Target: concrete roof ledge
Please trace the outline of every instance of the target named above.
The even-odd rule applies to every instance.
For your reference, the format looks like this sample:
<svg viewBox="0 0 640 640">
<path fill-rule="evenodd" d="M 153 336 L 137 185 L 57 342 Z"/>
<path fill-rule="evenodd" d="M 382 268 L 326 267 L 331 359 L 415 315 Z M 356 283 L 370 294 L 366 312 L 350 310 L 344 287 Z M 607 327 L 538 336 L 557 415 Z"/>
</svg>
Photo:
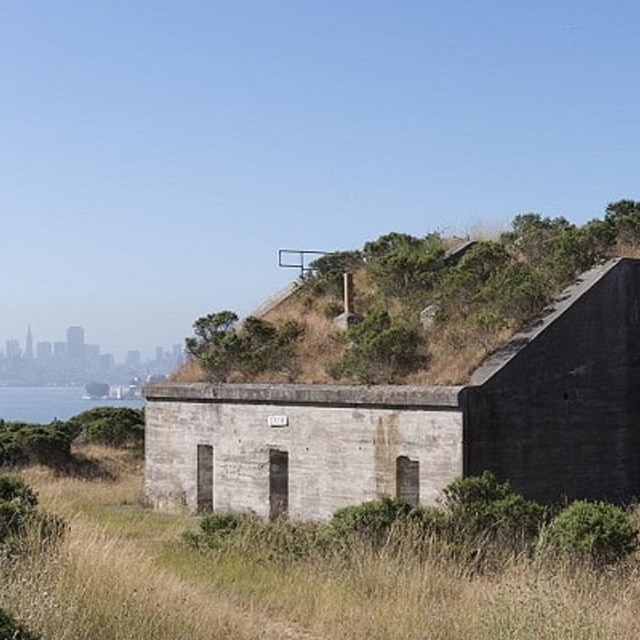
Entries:
<svg viewBox="0 0 640 640">
<path fill-rule="evenodd" d="M 189 402 L 199 402 L 295 405 L 365 406 L 380 405 L 391 407 L 460 407 L 460 393 L 464 387 L 460 386 L 375 385 L 371 386 L 357 385 L 267 384 L 220 384 L 198 383 L 174 383 L 166 382 L 147 385 L 144 389 L 144 395 L 148 401 L 158 401 L 165 400 Z"/>
</svg>

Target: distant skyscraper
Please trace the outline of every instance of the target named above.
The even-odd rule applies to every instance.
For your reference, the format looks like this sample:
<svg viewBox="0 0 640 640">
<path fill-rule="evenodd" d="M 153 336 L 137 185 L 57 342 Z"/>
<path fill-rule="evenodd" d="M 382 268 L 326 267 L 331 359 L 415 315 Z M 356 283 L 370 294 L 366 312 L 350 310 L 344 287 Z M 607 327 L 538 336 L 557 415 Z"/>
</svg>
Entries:
<svg viewBox="0 0 640 640">
<path fill-rule="evenodd" d="M 53 348 L 53 352 L 54 358 L 60 362 L 66 361 L 67 357 L 67 346 L 66 342 L 59 341 L 54 343 Z"/>
<path fill-rule="evenodd" d="M 25 358 L 30 360 L 34 358 L 33 345 L 33 338 L 30 325 L 28 325 L 28 330 L 26 338 Z"/>
<path fill-rule="evenodd" d="M 39 342 L 36 346 L 36 356 L 38 360 L 47 360 L 51 359 L 52 355 L 52 346 L 51 342 Z"/>
<path fill-rule="evenodd" d="M 84 329 L 79 326 L 72 326 L 67 329 L 67 361 L 73 366 L 83 366 L 85 359 Z"/>
<path fill-rule="evenodd" d="M 114 358 L 112 354 L 100 354 L 99 359 L 99 368 L 101 372 L 108 372 L 112 370 L 114 366 Z"/>
<path fill-rule="evenodd" d="M 129 367 L 136 368 L 140 366 L 141 360 L 141 356 L 140 351 L 136 350 L 128 350 L 126 358 L 125 365 Z"/>
<path fill-rule="evenodd" d="M 96 370 L 99 369 L 100 351 L 99 345 L 86 344 L 85 347 L 85 359 L 87 367 L 92 370 Z"/>
<path fill-rule="evenodd" d="M 155 357 L 156 361 L 162 361 L 164 358 L 164 351 L 163 347 L 156 347 L 155 350 Z"/>
<path fill-rule="evenodd" d="M 20 359 L 21 355 L 21 350 L 19 340 L 15 339 L 11 339 L 6 341 L 6 359 L 13 360 Z"/>
</svg>

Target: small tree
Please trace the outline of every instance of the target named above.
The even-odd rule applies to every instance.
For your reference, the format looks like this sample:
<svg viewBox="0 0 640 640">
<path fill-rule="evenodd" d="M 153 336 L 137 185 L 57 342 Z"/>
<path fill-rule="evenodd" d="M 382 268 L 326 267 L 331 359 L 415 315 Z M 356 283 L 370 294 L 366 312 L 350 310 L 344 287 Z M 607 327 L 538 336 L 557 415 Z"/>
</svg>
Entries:
<svg viewBox="0 0 640 640">
<path fill-rule="evenodd" d="M 640 241 L 640 202 L 625 199 L 613 203 L 609 203 L 606 209 L 605 216 L 605 222 L 610 228 L 614 230 L 616 239 L 619 244 L 623 246 L 636 246 Z"/>
<path fill-rule="evenodd" d="M 210 314 L 200 318 L 194 323 L 194 337 L 187 338 L 185 342 L 186 351 L 197 359 L 212 380 L 225 381 L 237 361 L 240 349 L 239 339 L 233 329 L 239 318 L 233 311 L 225 310 L 220 312 Z"/>
<path fill-rule="evenodd" d="M 333 297 L 341 298 L 343 287 L 343 276 L 344 272 L 348 271 L 352 272 L 358 269 L 363 263 L 362 254 L 358 251 L 340 251 L 328 254 L 318 258 L 310 263 L 311 274 L 304 277 L 304 283 L 306 291 L 311 291 L 315 293 L 326 293 Z"/>
</svg>

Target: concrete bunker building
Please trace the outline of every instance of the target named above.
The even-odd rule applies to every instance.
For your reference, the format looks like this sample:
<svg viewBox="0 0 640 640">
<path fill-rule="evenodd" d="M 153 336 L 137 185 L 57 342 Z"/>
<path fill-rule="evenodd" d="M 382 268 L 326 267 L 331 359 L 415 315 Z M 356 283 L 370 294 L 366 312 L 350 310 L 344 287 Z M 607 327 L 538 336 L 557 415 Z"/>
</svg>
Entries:
<svg viewBox="0 0 640 640">
<path fill-rule="evenodd" d="M 386 495 L 397 496 L 417 504 L 433 504 L 444 486 L 457 477 L 490 470 L 530 498 L 548 502 L 585 498 L 624 502 L 640 495 L 640 260 L 620 258 L 595 267 L 569 286 L 544 313 L 477 368 L 466 386 L 360 386 L 326 385 L 165 383 L 146 387 L 146 491 L 155 508 L 251 512 L 262 518 L 326 519 L 338 508 Z"/>
</svg>

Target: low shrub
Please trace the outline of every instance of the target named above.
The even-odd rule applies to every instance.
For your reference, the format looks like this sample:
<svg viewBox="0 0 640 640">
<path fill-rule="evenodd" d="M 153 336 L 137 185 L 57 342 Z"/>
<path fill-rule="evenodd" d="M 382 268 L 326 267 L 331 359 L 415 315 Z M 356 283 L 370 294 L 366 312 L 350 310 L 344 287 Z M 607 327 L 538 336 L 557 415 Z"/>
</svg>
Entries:
<svg viewBox="0 0 640 640">
<path fill-rule="evenodd" d="M 125 407 L 96 407 L 83 412 L 73 417 L 68 421 L 69 429 L 83 441 L 119 448 L 124 447 L 133 447 L 142 448 L 144 443 L 144 410 Z"/>
<path fill-rule="evenodd" d="M 322 256 L 311 262 L 309 266 L 312 271 L 304 277 L 302 291 L 309 293 L 313 296 L 326 295 L 342 300 L 343 290 L 343 272 L 355 272 L 363 263 L 361 251 L 339 251 Z"/>
<path fill-rule="evenodd" d="M 388 533 L 390 529 L 398 520 L 408 518 L 415 508 L 405 501 L 384 497 L 378 500 L 365 502 L 359 505 L 347 507 L 337 510 L 327 525 L 334 536 L 339 537 L 354 535 L 378 544 Z"/>
<path fill-rule="evenodd" d="M 32 633 L 16 621 L 13 617 L 0 608 L 0 640 L 38 640 L 39 636 Z"/>
<path fill-rule="evenodd" d="M 418 294 L 422 299 L 438 281 L 439 272 L 444 266 L 445 245 L 439 234 L 433 233 L 423 238 L 417 238 L 407 234 L 392 232 L 364 245 L 363 254 L 370 269 L 372 279 L 381 294 L 388 299 L 402 298 L 411 301 Z"/>
<path fill-rule="evenodd" d="M 478 536 L 516 543 L 521 542 L 532 542 L 538 534 L 547 514 L 545 508 L 533 501 L 527 500 L 513 490 L 509 482 L 499 482 L 491 472 L 485 471 L 482 475 L 460 478 L 454 481 L 444 489 L 443 505 L 448 515 L 449 527 L 455 538 L 472 540 Z"/>
<path fill-rule="evenodd" d="M 269 371 L 286 371 L 291 365 L 295 352 L 296 341 L 302 332 L 301 326 L 295 321 L 287 321 L 280 327 L 259 318 L 250 316 L 245 321 L 239 334 L 240 346 L 237 368 L 244 374 L 254 375 Z"/>
<path fill-rule="evenodd" d="M 618 506 L 602 502 L 575 501 L 558 514 L 550 524 L 544 542 L 545 547 L 557 552 L 585 559 L 597 565 L 604 565 L 614 563 L 624 558 L 636 549 L 638 542 L 638 530 L 625 510 Z"/>
<path fill-rule="evenodd" d="M 22 533 L 25 529 L 29 520 L 35 513 L 37 502 L 36 494 L 18 477 L 8 476 L 0 476 L 0 546 L 11 537 Z"/>
<path fill-rule="evenodd" d="M 206 548 L 220 548 L 226 539 L 236 531 L 246 520 L 247 516 L 229 513 L 212 513 L 202 518 L 199 523 L 198 532 L 189 531 L 184 534 L 184 539 L 187 544 L 193 548 L 199 549 Z"/>
<path fill-rule="evenodd" d="M 201 519 L 198 531 L 184 534 L 183 539 L 193 549 L 229 554 L 236 553 L 253 558 L 257 562 L 276 562 L 306 558 L 319 553 L 347 559 L 353 548 L 363 545 L 378 552 L 382 549 L 418 555 L 436 553 L 440 556 L 463 562 L 467 570 L 476 571 L 495 570 L 514 557 L 534 557 L 534 551 L 564 554 L 570 558 L 587 559 L 595 565 L 606 565 L 624 558 L 637 547 L 638 531 L 625 511 L 619 507 L 603 503 L 574 502 L 549 523 L 550 510 L 516 493 L 508 482 L 500 482 L 488 471 L 479 476 L 457 479 L 445 488 L 440 507 L 414 506 L 402 500 L 387 497 L 340 509 L 324 524 L 285 521 L 265 522 L 251 516 L 216 512 Z"/>
<path fill-rule="evenodd" d="M 19 476 L 0 476 L 0 545 L 4 550 L 16 548 L 15 542 L 29 530 L 34 533 L 41 542 L 46 543 L 58 540 L 65 530 L 66 525 L 63 519 L 52 514 L 43 513 L 37 510 L 38 501 L 35 493 Z"/>
<path fill-rule="evenodd" d="M 202 533 L 208 535 L 227 535 L 236 529 L 242 524 L 246 517 L 241 515 L 229 513 L 214 513 L 204 517 L 200 522 L 199 527 Z"/>
<path fill-rule="evenodd" d="M 35 463 L 56 467 L 65 465 L 71 459 L 71 444 L 75 434 L 66 423 L 57 421 L 47 424 L 34 424 L 19 422 L 5 422 L 0 420 L 0 466 Z"/>
<path fill-rule="evenodd" d="M 251 516 L 227 513 L 214 513 L 201 519 L 198 531 L 190 531 L 183 534 L 183 540 L 191 548 L 201 551 L 213 551 L 227 553 L 239 553 L 253 557 L 258 562 L 269 562 L 306 557 L 315 550 L 320 549 L 323 542 L 322 527 L 311 523 L 298 523 L 282 520 L 275 522 L 263 521 Z"/>
<path fill-rule="evenodd" d="M 362 383 L 393 383 L 402 375 L 420 368 L 424 363 L 424 358 L 419 352 L 420 341 L 417 328 L 409 325 L 397 319 L 392 319 L 387 311 L 378 311 L 368 316 L 361 322 L 350 326 L 345 337 L 347 346 L 340 359 L 330 365 L 328 369 L 329 374 L 336 379 L 353 378 Z"/>
<path fill-rule="evenodd" d="M 211 381 L 226 382 L 233 373 L 251 377 L 268 371 L 287 372 L 292 368 L 296 347 L 296 342 L 303 329 L 296 321 L 289 321 L 278 327 L 268 321 L 252 316 L 245 319 L 241 327 L 236 327 L 238 316 L 232 311 L 222 311 L 199 318 L 194 324 L 194 336 L 186 339 L 186 350 L 196 359 Z"/>
</svg>

